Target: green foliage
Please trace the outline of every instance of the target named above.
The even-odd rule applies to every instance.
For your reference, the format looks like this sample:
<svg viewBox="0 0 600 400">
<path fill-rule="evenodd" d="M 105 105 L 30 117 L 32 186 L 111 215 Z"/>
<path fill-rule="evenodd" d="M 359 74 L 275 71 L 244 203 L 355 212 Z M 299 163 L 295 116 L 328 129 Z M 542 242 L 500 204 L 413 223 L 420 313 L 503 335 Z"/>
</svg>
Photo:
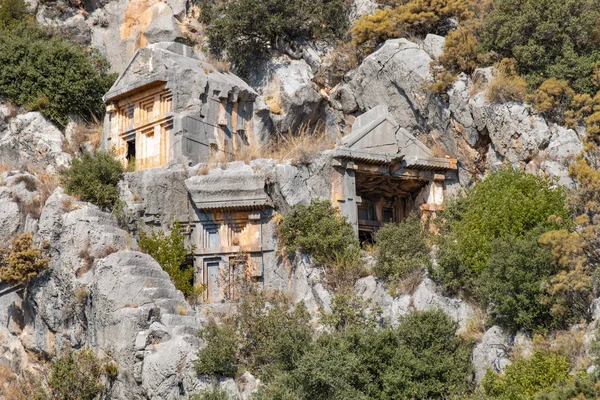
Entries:
<svg viewBox="0 0 600 400">
<path fill-rule="evenodd" d="M 85 348 L 78 351 L 66 351 L 54 360 L 50 368 L 48 383 L 49 388 L 53 399 L 60 400 L 94 400 L 103 393 L 105 387 L 102 382 L 103 374 L 103 367 L 102 362 L 95 354 L 92 349 Z"/>
<path fill-rule="evenodd" d="M 322 200 L 314 199 L 309 206 L 301 205 L 295 205 L 284 217 L 279 227 L 279 237 L 283 245 L 290 253 L 299 250 L 311 254 L 316 262 L 326 264 L 334 264 L 337 257 L 344 257 L 346 252 L 353 252 L 358 255 L 352 248 L 358 248 L 358 242 L 351 224 L 345 218 L 341 216 L 328 200 Z"/>
<path fill-rule="evenodd" d="M 253 65 L 269 56 L 273 50 L 294 54 L 297 40 L 324 39 L 341 37 L 348 26 L 346 0 L 299 0 L 295 1 L 277 0 L 238 0 L 226 1 L 218 0 L 214 2 L 202 2 L 200 21 L 206 25 L 209 44 L 212 53 L 218 56 L 226 55 L 237 71 L 243 74 Z"/>
<path fill-rule="evenodd" d="M 266 400 L 271 399 L 401 399 L 418 398 L 439 399 L 465 395 L 470 390 L 469 379 L 471 372 L 469 345 L 455 335 L 457 325 L 441 311 L 413 312 L 401 320 L 397 328 L 376 329 L 365 326 L 357 326 L 324 334 L 313 342 L 294 370 L 279 375 L 264 387 L 257 398 Z"/>
<path fill-rule="evenodd" d="M 483 379 L 482 385 L 487 395 L 500 400 L 525 400 L 534 399 L 537 394 L 548 390 L 552 390 L 556 385 L 567 381 L 569 370 L 569 365 L 568 361 L 565 357 L 549 351 L 536 350 L 530 359 L 521 358 L 506 367 L 503 375 L 498 375 L 490 370 Z"/>
<path fill-rule="evenodd" d="M 479 281 L 479 285 L 489 316 L 493 323 L 501 326 L 512 332 L 516 332 L 520 330 L 534 330 L 552 327 L 552 319 L 550 315 L 551 304 L 545 300 L 546 293 L 545 286 L 555 271 L 550 253 L 544 250 L 538 242 L 539 232 L 533 231 L 520 238 L 507 237 L 493 242 L 487 268 L 483 273 Z"/>
<path fill-rule="evenodd" d="M 28 7 L 24 0 L 0 0 L 0 29 L 3 30 L 10 29 L 28 19 L 30 19 Z"/>
<path fill-rule="evenodd" d="M 551 390 L 538 393 L 535 397 L 536 400 L 564 400 L 579 399 L 583 400 L 588 399 L 596 399 L 600 397 L 600 387 L 597 386 L 597 380 L 593 374 L 579 373 L 567 382 L 561 384 Z"/>
<path fill-rule="evenodd" d="M 473 282 L 487 268 L 493 242 L 497 239 L 504 239 L 508 237 L 519 238 L 536 229 L 546 231 L 559 227 L 560 223 L 569 221 L 569 214 L 566 205 L 565 190 L 560 187 L 553 187 L 548 179 L 532 175 L 517 169 L 505 168 L 491 174 L 467 193 L 466 197 L 454 203 L 449 203 L 446 215 L 448 235 L 442 238 L 439 255 L 439 265 L 433 273 L 451 291 L 462 289 L 473 293 Z"/>
<path fill-rule="evenodd" d="M 402 222 L 394 224 L 386 224 L 376 233 L 377 253 L 377 262 L 374 269 L 375 274 L 381 278 L 392 279 L 401 279 L 414 272 L 426 266 L 430 263 L 429 247 L 427 243 L 427 233 L 421 223 L 420 219 L 416 214 L 412 214 L 409 218 Z"/>
<path fill-rule="evenodd" d="M 44 258 L 41 250 L 33 245 L 32 233 L 24 233 L 14 239 L 10 249 L 0 249 L 0 279 L 5 282 L 10 283 L 27 283 L 41 272 L 47 268 L 50 260 L 48 258 Z"/>
<path fill-rule="evenodd" d="M 192 297 L 198 294 L 198 289 L 196 289 L 193 283 L 194 269 L 192 265 L 183 266 L 183 263 L 190 251 L 185 245 L 185 236 L 179 221 L 175 221 L 172 226 L 169 234 L 167 235 L 161 230 L 153 230 L 149 233 L 141 231 L 139 243 L 140 249 L 154 258 L 169 275 L 176 288 L 182 292 L 187 297 Z"/>
<path fill-rule="evenodd" d="M 201 375 L 213 375 L 219 377 L 234 377 L 237 371 L 236 359 L 237 341 L 234 327 L 228 324 L 220 325 L 213 321 L 210 321 L 206 328 L 200 331 L 199 335 L 205 341 L 206 346 L 198 351 L 198 359 L 195 363 L 196 372 Z"/>
<path fill-rule="evenodd" d="M 217 388 L 213 388 L 212 390 L 206 390 L 196 394 L 191 397 L 191 400 L 232 400 L 232 398 L 226 390 Z"/>
<path fill-rule="evenodd" d="M 0 94 L 0 98 L 10 101 L 19 106 L 26 106 L 43 114 L 52 121 L 61 126 L 66 126 L 69 114 L 86 118 L 102 116 L 104 112 L 103 95 L 110 87 L 114 80 L 113 76 L 108 74 L 108 64 L 97 52 L 56 36 L 52 36 L 34 25 L 21 24 L 13 29 L 0 30 Z"/>
<path fill-rule="evenodd" d="M 119 200 L 118 196 L 117 185 L 123 172 L 123 169 L 119 161 L 110 153 L 98 151 L 93 153 L 84 153 L 78 158 L 74 158 L 70 168 L 61 172 L 62 182 L 67 193 L 78 197 L 85 201 L 91 202 L 101 208 L 110 210 L 114 209 Z"/>
<path fill-rule="evenodd" d="M 594 65 L 600 58 L 598 47 L 600 40 L 600 28 L 597 23 L 600 16 L 600 0 L 495 0 L 493 9 L 485 21 L 480 40 L 483 51 L 492 51 L 503 57 L 515 59 L 520 73 L 524 75 L 533 87 L 537 87 L 544 81 L 552 77 L 570 82 L 573 88 L 579 92 L 595 93 L 598 87 L 592 80 Z"/>
<path fill-rule="evenodd" d="M 323 315 L 322 320 L 324 324 L 329 326 L 337 331 L 342 331 L 348 329 L 362 329 L 375 328 L 377 322 L 380 318 L 379 310 L 367 310 L 367 302 L 350 291 L 342 291 L 335 294 L 331 301 L 331 313 Z"/>
<path fill-rule="evenodd" d="M 310 316 L 302 303 L 294 307 L 280 294 L 266 296 L 263 292 L 249 295 L 241 304 L 238 313 L 229 321 L 221 325 L 212 322 L 201 334 L 208 345 L 200 350 L 196 370 L 199 374 L 223 376 L 234 376 L 240 368 L 247 369 L 264 379 L 268 379 L 280 371 L 287 371 L 293 368 L 312 340 L 312 331 L 310 327 Z"/>
</svg>

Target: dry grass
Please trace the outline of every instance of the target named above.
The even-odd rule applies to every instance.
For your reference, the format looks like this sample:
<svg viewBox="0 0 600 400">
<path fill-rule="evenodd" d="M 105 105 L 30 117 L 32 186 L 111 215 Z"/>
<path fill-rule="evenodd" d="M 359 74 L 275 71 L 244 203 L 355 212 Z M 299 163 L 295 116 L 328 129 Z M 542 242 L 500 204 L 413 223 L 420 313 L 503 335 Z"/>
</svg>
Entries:
<svg viewBox="0 0 600 400">
<path fill-rule="evenodd" d="M 226 169 L 225 164 L 236 161 L 243 161 L 248 164 L 250 161 L 263 158 L 268 159 L 274 159 L 280 162 L 289 161 L 295 165 L 306 165 L 310 163 L 318 153 L 335 147 L 335 140 L 324 129 L 314 128 L 305 125 L 300 128 L 296 134 L 289 133 L 285 135 L 281 134 L 277 135 L 271 142 L 269 146 L 246 146 L 238 150 L 233 154 L 220 151 L 212 153 L 204 165 L 198 171 L 197 175 L 207 175 L 211 169 L 218 168 Z"/>
<path fill-rule="evenodd" d="M 335 142 L 331 136 L 323 129 L 319 128 L 313 130 L 304 124 L 295 135 L 284 135 L 280 134 L 273 140 L 269 149 L 269 157 L 280 161 L 291 160 L 293 164 L 307 164 L 319 153 L 325 150 L 331 149 L 335 146 Z"/>
<path fill-rule="evenodd" d="M 176 306 L 176 310 L 175 310 L 177 315 L 181 315 L 184 316 L 188 315 L 188 311 L 186 307 L 183 305 L 180 304 Z"/>
<path fill-rule="evenodd" d="M 40 380 L 36 379 L 31 373 L 25 371 L 24 376 L 18 376 L 6 366 L 0 364 L 0 399 L 21 400 L 25 400 L 37 398 L 41 398 L 42 390 Z"/>
<path fill-rule="evenodd" d="M 99 122 L 85 123 L 81 122 L 77 122 L 74 127 L 70 142 L 64 143 L 64 150 L 72 155 L 80 154 L 84 148 L 84 143 L 90 142 L 94 149 L 99 148 L 101 141 L 103 130 L 103 124 Z"/>
<path fill-rule="evenodd" d="M 229 73 L 231 69 L 231 64 L 223 60 L 217 58 L 209 54 L 207 60 L 208 65 L 205 65 L 204 72 L 208 74 L 216 71 L 222 73 Z"/>
<path fill-rule="evenodd" d="M 474 340 L 478 341 L 482 338 L 486 331 L 485 320 L 485 315 L 483 311 L 477 308 L 476 309 L 473 318 L 467 321 L 466 331 L 460 336 L 468 340 Z"/>
</svg>

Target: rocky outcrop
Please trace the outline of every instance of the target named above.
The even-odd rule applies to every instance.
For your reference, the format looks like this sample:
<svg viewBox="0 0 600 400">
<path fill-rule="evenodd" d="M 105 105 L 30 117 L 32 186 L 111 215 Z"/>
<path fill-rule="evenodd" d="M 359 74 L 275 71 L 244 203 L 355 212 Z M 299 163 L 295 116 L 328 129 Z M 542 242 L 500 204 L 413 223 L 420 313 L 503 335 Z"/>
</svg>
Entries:
<svg viewBox="0 0 600 400">
<path fill-rule="evenodd" d="M 478 344 L 473 349 L 473 364 L 475 368 L 475 379 L 477 383 L 480 383 L 488 370 L 491 369 L 496 372 L 503 372 L 506 365 L 510 363 L 509 357 L 510 349 L 510 338 L 499 326 L 493 326 L 485 332 L 485 333 Z"/>
<path fill-rule="evenodd" d="M 458 333 L 466 332 L 468 323 L 476 319 L 476 312 L 475 308 L 466 302 L 460 299 L 450 298 L 440 295 L 433 282 L 428 278 L 424 278 L 412 294 L 406 294 L 399 297 L 392 297 L 382 283 L 372 276 L 368 276 L 357 281 L 355 285 L 356 293 L 364 300 L 370 303 L 373 308 L 380 308 L 384 321 L 394 326 L 398 324 L 399 318 L 407 314 L 412 310 L 423 311 L 438 309 L 442 310 L 458 323 Z"/>
<path fill-rule="evenodd" d="M 0 119 L 4 119 L 7 123 L 0 123 L 0 163 L 14 167 L 26 166 L 30 168 L 34 167 L 49 173 L 54 173 L 58 170 L 69 166 L 71 161 L 71 155 L 63 152 L 62 147 L 64 136 L 60 130 L 38 112 L 30 112 L 23 114 L 13 115 L 9 106 L 0 105 Z"/>
</svg>

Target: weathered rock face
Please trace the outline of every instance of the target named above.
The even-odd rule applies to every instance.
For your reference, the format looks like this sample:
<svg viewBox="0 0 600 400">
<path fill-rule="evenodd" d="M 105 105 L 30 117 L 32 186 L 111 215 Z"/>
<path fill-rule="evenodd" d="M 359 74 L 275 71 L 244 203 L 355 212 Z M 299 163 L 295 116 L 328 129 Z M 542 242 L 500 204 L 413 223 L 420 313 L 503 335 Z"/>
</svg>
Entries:
<svg viewBox="0 0 600 400">
<path fill-rule="evenodd" d="M 492 369 L 497 372 L 503 372 L 506 365 L 510 364 L 509 355 L 510 338 L 499 326 L 493 326 L 485 332 L 480 342 L 473 348 L 473 364 L 475 368 L 475 379 L 477 383 L 481 382 L 488 369 Z"/>
<path fill-rule="evenodd" d="M 10 107 L 0 106 L 0 119 L 4 119 L 8 123 L 0 123 L 0 163 L 16 167 L 23 165 L 35 167 L 50 173 L 55 173 L 58 169 L 70 166 L 71 156 L 61 150 L 64 136 L 60 130 L 38 112 L 30 112 L 11 117 Z"/>
<path fill-rule="evenodd" d="M 348 97 L 351 92 L 360 113 L 364 112 L 379 105 L 386 106 L 400 126 L 412 130 L 419 130 L 424 128 L 427 114 L 428 96 L 422 85 L 432 79 L 429 69 L 429 65 L 433 58 L 417 44 L 404 39 L 394 39 L 386 42 L 379 50 L 368 56 L 356 70 L 348 73 L 349 81 L 341 95 Z M 353 101 L 347 98 L 341 103 L 353 105 Z M 347 113 L 353 112 L 351 105 L 342 110 Z"/>
<path fill-rule="evenodd" d="M 445 297 L 439 294 L 435 287 L 434 283 L 428 278 L 424 278 L 418 286 L 413 294 L 407 294 L 400 297 L 392 297 L 382 283 L 372 276 L 368 276 L 357 281 L 355 287 L 357 294 L 364 300 L 370 302 L 371 306 L 380 308 L 382 312 L 382 317 L 385 323 L 389 323 L 393 326 L 397 325 L 400 317 L 406 315 L 412 310 L 423 311 L 438 309 L 442 310 L 458 323 L 459 327 L 457 333 L 462 333 L 466 331 L 468 322 L 476 320 L 476 312 L 474 308 L 463 300 Z"/>
</svg>

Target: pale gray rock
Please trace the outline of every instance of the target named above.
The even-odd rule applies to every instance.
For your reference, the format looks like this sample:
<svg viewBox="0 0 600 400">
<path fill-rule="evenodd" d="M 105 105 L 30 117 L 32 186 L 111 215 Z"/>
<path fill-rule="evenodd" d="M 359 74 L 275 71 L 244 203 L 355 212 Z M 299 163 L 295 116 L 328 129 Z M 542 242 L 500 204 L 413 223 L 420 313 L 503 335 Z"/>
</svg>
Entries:
<svg viewBox="0 0 600 400">
<path fill-rule="evenodd" d="M 432 78 L 428 67 L 432 60 L 430 55 L 418 45 L 405 39 L 394 39 L 388 41 L 378 50 L 367 57 L 357 69 L 348 74 L 349 80 L 348 87 L 353 94 L 358 105 L 358 111 L 364 112 L 378 105 L 383 105 L 387 107 L 394 118 L 402 127 L 409 129 L 422 129 L 429 105 L 428 94 L 423 87 L 424 83 L 429 82 Z"/>
<path fill-rule="evenodd" d="M 464 301 L 459 299 L 445 297 L 439 294 L 436 290 L 434 282 L 430 278 L 425 278 L 417 288 L 413 296 L 413 305 L 416 310 L 423 311 L 438 309 L 442 310 L 458 323 L 459 327 L 457 333 L 461 333 L 466 331 L 468 322 L 476 319 L 475 309 L 470 305 Z"/>
<path fill-rule="evenodd" d="M 303 124 L 309 123 L 317 118 L 321 110 L 323 99 L 319 93 L 318 88 L 312 80 L 314 75 L 310 65 L 304 60 L 291 60 L 285 56 L 269 61 L 266 67 L 266 76 L 255 78 L 255 86 L 270 109 L 272 122 L 275 130 L 281 132 L 295 131 Z"/>
<path fill-rule="evenodd" d="M 260 381 L 256 378 L 249 372 L 245 371 L 236 381 L 238 391 L 240 395 L 241 400 L 250 400 L 254 394 L 259 390 Z"/>
<path fill-rule="evenodd" d="M 350 7 L 350 19 L 354 20 L 364 15 L 369 15 L 373 13 L 377 9 L 378 5 L 376 1 L 372 0 L 352 0 Z"/>
<path fill-rule="evenodd" d="M 10 243 L 11 239 L 18 233 L 22 218 L 20 211 L 19 205 L 13 201 L 13 193 L 8 187 L 0 187 L 0 247 L 7 247 Z"/>
<path fill-rule="evenodd" d="M 60 130 L 38 112 L 28 112 L 9 119 L 8 126 L 0 126 L 0 163 L 16 166 L 25 164 L 43 169 L 50 173 L 54 173 L 58 170 L 69 166 L 72 156 L 62 151 L 62 144 L 64 137 Z"/>
<path fill-rule="evenodd" d="M 39 224 L 38 239 L 42 241 L 47 240 L 51 246 L 52 266 L 66 265 L 77 273 L 81 268 L 83 273 L 90 267 L 89 263 L 95 259 L 102 258 L 115 251 L 136 245 L 135 240 L 119 227 L 116 219 L 112 214 L 104 212 L 92 204 L 77 201 L 65 194 L 63 189 L 59 187 L 48 199 L 42 212 Z"/>
<path fill-rule="evenodd" d="M 411 295 L 406 295 L 399 297 L 392 297 L 382 283 L 378 281 L 372 276 L 359 279 L 355 285 L 356 294 L 365 301 L 369 302 L 371 307 L 377 307 L 381 308 L 383 321 L 397 327 L 399 318 L 409 313 L 411 308 Z"/>
<path fill-rule="evenodd" d="M 311 315 L 315 320 L 320 314 L 321 310 L 326 313 L 331 313 L 331 294 L 323 287 L 324 272 L 313 264 L 309 256 L 302 254 L 297 254 L 296 261 L 291 284 L 295 303 L 303 302 Z"/>
<path fill-rule="evenodd" d="M 443 48 L 445 41 L 445 37 L 433 34 L 427 34 L 423 42 L 423 49 L 432 59 L 436 59 L 443 54 Z"/>
<path fill-rule="evenodd" d="M 485 375 L 488 369 L 492 369 L 496 372 L 503 372 L 505 367 L 510 363 L 509 357 L 510 345 L 510 338 L 499 326 L 493 326 L 487 330 L 481 339 L 481 342 L 476 345 L 473 350 L 473 364 L 475 368 L 475 381 L 479 384 Z"/>
</svg>

